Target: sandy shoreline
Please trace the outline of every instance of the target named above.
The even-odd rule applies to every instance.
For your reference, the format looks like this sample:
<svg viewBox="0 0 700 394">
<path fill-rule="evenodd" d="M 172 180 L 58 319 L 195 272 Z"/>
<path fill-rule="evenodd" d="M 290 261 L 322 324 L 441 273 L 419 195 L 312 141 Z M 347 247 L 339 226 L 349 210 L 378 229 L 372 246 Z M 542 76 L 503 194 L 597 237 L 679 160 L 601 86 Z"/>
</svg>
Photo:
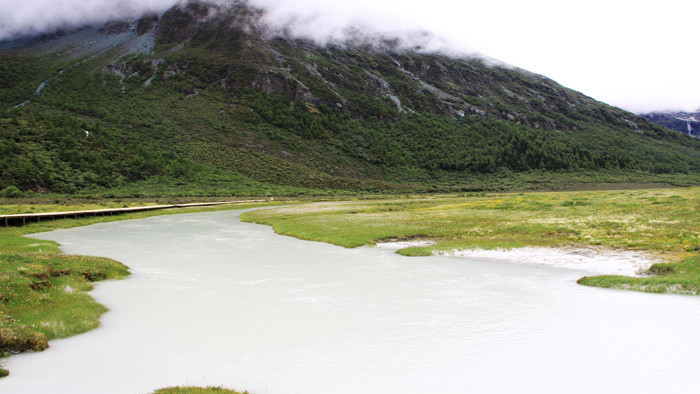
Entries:
<svg viewBox="0 0 700 394">
<path fill-rule="evenodd" d="M 408 241 L 402 241 L 380 242 L 376 242 L 376 247 L 384 249 L 397 250 L 412 247 L 424 247 L 431 246 L 435 245 L 435 242 L 430 240 L 410 240 Z"/>
<path fill-rule="evenodd" d="M 432 252 L 436 255 L 475 259 L 491 259 L 502 260 L 522 264 L 540 265 L 588 271 L 596 275 L 609 275 L 642 276 L 652 265 L 664 261 L 651 253 L 639 251 L 617 250 L 601 247 L 564 247 L 560 248 L 546 247 L 523 247 L 519 248 L 505 249 L 501 248 L 492 250 L 478 249 L 470 249 Z M 423 240 L 377 243 L 376 247 L 395 250 L 410 247 L 423 247 L 435 245 L 433 241 Z"/>
</svg>

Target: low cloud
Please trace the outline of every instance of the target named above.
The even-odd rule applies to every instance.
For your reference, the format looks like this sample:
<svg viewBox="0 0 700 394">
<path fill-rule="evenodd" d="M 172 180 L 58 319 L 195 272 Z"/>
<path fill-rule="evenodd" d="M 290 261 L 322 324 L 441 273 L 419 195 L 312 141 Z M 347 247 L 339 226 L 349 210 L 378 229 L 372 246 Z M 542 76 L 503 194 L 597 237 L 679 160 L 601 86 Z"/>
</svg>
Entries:
<svg viewBox="0 0 700 394">
<path fill-rule="evenodd" d="M 435 34 L 406 18 L 392 14 L 389 9 L 378 8 L 362 1 L 330 3 L 316 0 L 309 0 L 294 2 L 279 0 L 249 0 L 252 5 L 267 10 L 261 21 L 274 33 L 309 40 L 322 45 L 330 43 L 341 44 L 346 42 L 375 45 L 380 44 L 390 44 L 399 48 L 445 53 L 453 55 L 476 54 L 473 50 L 458 46 L 446 37 Z"/>
<path fill-rule="evenodd" d="M 102 22 L 110 19 L 134 17 L 146 12 L 161 12 L 175 4 L 178 0 L 37 0 L 25 0 L 19 1 L 5 0 L 0 2 L 0 40 L 13 38 L 21 35 L 47 33 L 62 28 Z"/>
<path fill-rule="evenodd" d="M 262 20 L 274 33 L 312 40 L 318 44 L 340 43 L 350 40 L 357 42 L 373 43 L 385 37 L 396 39 L 396 44 L 402 47 L 417 48 L 429 51 L 456 54 L 453 43 L 421 29 L 419 23 L 413 23 L 392 13 L 401 2 L 393 0 L 377 3 L 364 0 L 330 2 L 323 0 L 247 0 L 250 5 L 267 11 Z M 0 2 L 0 40 L 13 38 L 23 35 L 47 33 L 60 29 L 100 23 L 109 20 L 135 18 L 146 12 L 162 12 L 184 0 L 25 0 L 12 4 L 8 1 Z M 237 0 L 201 0 L 224 7 L 233 3 Z"/>
</svg>

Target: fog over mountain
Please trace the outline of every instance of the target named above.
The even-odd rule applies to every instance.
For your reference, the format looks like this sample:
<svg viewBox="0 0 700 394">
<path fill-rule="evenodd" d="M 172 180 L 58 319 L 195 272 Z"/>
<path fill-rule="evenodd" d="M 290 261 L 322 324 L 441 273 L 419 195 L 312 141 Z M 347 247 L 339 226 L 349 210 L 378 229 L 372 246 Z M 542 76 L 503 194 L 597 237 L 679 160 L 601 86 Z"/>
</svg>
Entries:
<svg viewBox="0 0 700 394">
<path fill-rule="evenodd" d="M 20 35 L 44 33 L 63 28 L 103 22 L 109 19 L 134 17 L 149 11 L 162 12 L 177 2 L 176 0 L 120 0 L 116 1 L 108 0 L 26 0 L 22 1 L 2 0 L 0 4 L 0 39 L 12 38 Z"/>
<path fill-rule="evenodd" d="M 439 0 L 430 1 L 368 0 L 250 0 L 251 4 L 269 10 L 264 21 L 276 28 L 318 41 L 342 40 L 353 29 L 401 36 L 427 49 L 469 54 L 479 52 L 507 63 L 545 75 L 595 98 L 637 113 L 666 110 L 694 111 L 700 106 L 700 82 L 695 69 L 700 60 L 700 53 L 693 50 L 696 24 L 694 19 L 700 9 L 700 4 L 679 0 L 670 0 L 660 4 L 646 4 L 625 0 L 613 2 L 594 0 L 578 5 L 549 0 L 483 2 Z M 59 28 L 135 16 L 146 11 L 163 12 L 179 0 L 172 0 L 0 0 L 0 40 L 27 34 L 50 32 Z M 432 31 L 431 38 L 415 32 Z M 223 4 L 232 0 L 212 0 Z"/>
<path fill-rule="evenodd" d="M 268 0 L 246 0 L 253 6 L 267 10 L 262 20 L 274 32 L 312 40 L 320 44 L 343 41 L 354 38 L 356 34 L 401 38 L 404 43 L 430 51 L 451 52 L 474 52 L 429 32 L 420 26 L 420 22 L 407 19 L 392 13 L 393 6 L 370 5 L 365 2 L 346 2 L 332 3 L 310 0 L 294 1 Z M 29 0 L 20 4 L 0 3 L 0 40 L 26 35 L 40 34 L 92 24 L 100 24 L 106 21 L 134 18 L 148 12 L 161 13 L 176 4 L 188 2 L 185 0 L 122 0 L 118 1 L 100 0 L 83 1 L 79 0 Z M 236 0 L 202 0 L 223 7 L 236 2 Z"/>
</svg>

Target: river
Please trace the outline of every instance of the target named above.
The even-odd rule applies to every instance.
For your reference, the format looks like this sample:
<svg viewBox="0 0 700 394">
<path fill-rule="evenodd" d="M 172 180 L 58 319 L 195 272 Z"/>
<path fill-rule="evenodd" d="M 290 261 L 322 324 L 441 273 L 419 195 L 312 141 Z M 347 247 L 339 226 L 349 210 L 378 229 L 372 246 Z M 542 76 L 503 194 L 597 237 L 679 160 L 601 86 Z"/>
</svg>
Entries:
<svg viewBox="0 0 700 394">
<path fill-rule="evenodd" d="M 146 393 L 161 387 L 177 385 L 217 385 L 259 393 L 492 393 L 695 392 L 700 385 L 700 297 L 659 295 L 582 287 L 574 281 L 587 273 L 569 269 L 450 257 L 405 257 L 377 248 L 350 249 L 275 235 L 270 227 L 239 222 L 240 211 L 217 212 L 173 215 L 100 224 L 36 235 L 59 242 L 66 253 L 106 256 L 127 264 L 133 273 L 128 279 L 100 283 L 91 294 L 110 309 L 97 330 L 67 339 L 52 341 L 48 351 L 12 356 L 6 364 L 12 375 L 0 381 L 1 393 Z"/>
</svg>

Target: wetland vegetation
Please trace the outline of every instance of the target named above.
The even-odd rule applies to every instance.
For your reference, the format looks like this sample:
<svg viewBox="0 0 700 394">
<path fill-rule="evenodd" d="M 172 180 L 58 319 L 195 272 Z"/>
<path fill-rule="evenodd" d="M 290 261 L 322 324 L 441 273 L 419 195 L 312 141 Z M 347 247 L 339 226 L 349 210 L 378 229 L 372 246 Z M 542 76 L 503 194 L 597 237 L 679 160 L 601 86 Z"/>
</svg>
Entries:
<svg viewBox="0 0 700 394">
<path fill-rule="evenodd" d="M 580 284 L 658 292 L 697 294 L 700 290 L 700 266 L 698 255 L 700 248 L 700 217 L 698 193 L 700 188 L 646 190 L 493 194 L 475 193 L 456 196 L 452 195 L 386 200 L 372 200 L 356 199 L 351 201 L 314 203 L 245 213 L 242 220 L 274 226 L 275 232 L 304 239 L 327 242 L 347 247 L 356 247 L 390 239 L 429 239 L 435 241 L 433 246 L 413 247 L 398 250 L 403 255 L 425 255 L 453 250 L 479 248 L 487 249 L 538 246 L 556 247 L 581 246 L 652 252 L 668 262 L 654 265 L 645 277 L 610 276 L 583 278 Z"/>
</svg>

